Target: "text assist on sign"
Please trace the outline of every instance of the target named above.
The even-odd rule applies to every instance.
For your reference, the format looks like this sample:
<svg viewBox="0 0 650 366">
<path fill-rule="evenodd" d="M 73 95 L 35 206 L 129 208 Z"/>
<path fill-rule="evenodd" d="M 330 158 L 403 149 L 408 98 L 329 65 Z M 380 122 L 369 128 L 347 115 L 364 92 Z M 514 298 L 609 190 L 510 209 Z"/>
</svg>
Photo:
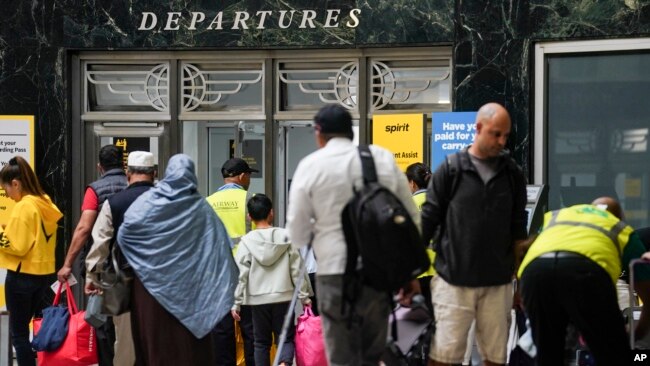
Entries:
<svg viewBox="0 0 650 366">
<path fill-rule="evenodd" d="M 393 153 L 396 162 L 402 171 L 405 171 L 408 166 L 414 163 L 420 162 L 424 162 L 424 114 L 394 114 L 392 115 L 377 115 L 373 117 L 372 140 L 373 144 L 384 147 Z"/>
</svg>

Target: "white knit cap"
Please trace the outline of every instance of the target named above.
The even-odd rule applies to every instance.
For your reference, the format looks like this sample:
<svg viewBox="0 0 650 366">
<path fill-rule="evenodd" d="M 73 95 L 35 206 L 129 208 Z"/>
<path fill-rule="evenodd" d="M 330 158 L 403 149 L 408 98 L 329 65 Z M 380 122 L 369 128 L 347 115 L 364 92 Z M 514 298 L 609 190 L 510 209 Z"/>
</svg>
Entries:
<svg viewBox="0 0 650 366">
<path fill-rule="evenodd" d="M 130 167 L 154 167 L 154 156 L 152 153 L 144 151 L 134 151 L 130 153 L 129 152 L 127 165 Z"/>
</svg>

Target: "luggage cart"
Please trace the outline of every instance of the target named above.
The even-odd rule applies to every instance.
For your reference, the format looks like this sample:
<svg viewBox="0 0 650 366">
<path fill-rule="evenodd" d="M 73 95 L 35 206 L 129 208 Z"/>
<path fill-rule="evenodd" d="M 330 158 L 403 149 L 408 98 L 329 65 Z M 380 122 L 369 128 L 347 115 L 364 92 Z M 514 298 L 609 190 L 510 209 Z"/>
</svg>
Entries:
<svg viewBox="0 0 650 366">
<path fill-rule="evenodd" d="M 650 261 L 643 259 L 635 259 L 630 262 L 629 267 L 629 289 L 628 287 L 630 302 L 629 313 L 627 319 L 629 327 L 630 339 L 630 349 L 635 350 L 635 334 L 634 330 L 636 326 L 636 321 L 639 318 L 635 315 L 640 313 L 641 307 L 636 306 L 634 290 L 634 267 L 639 264 L 650 264 Z"/>
<path fill-rule="evenodd" d="M 427 364 L 428 358 L 428 352 L 435 325 L 427 309 L 423 299 L 419 301 L 414 296 L 414 302 L 411 307 L 399 307 L 390 315 L 389 324 L 396 321 L 397 331 L 397 340 L 389 339 L 387 345 L 386 349 L 382 357 L 382 362 L 387 366 L 423 366 Z"/>
</svg>

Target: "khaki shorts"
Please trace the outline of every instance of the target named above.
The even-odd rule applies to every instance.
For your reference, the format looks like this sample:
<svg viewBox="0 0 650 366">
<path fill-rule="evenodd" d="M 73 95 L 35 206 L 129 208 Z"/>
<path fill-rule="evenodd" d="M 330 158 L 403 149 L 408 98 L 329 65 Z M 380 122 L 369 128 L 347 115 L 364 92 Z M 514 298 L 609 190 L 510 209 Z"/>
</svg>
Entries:
<svg viewBox="0 0 650 366">
<path fill-rule="evenodd" d="M 466 350 L 468 333 L 474 319 L 476 319 L 476 340 L 483 360 L 499 364 L 506 364 L 506 351 L 510 322 L 510 311 L 512 307 L 513 287 L 511 283 L 499 286 L 481 287 L 462 287 L 450 285 L 439 276 L 435 276 L 431 283 L 436 329 L 431 345 L 429 356 L 433 360 L 444 363 L 462 364 Z"/>
</svg>

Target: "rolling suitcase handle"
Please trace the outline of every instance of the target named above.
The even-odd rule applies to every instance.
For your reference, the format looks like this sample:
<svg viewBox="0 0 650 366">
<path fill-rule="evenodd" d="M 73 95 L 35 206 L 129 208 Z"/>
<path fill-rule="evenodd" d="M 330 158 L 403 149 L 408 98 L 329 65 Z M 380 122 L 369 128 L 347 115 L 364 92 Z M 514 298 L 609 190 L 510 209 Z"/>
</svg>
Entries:
<svg viewBox="0 0 650 366">
<path fill-rule="evenodd" d="M 634 304 L 634 267 L 638 264 L 650 264 L 650 260 L 640 259 L 633 259 L 629 264 L 629 285 L 628 289 L 630 302 L 630 313 L 628 319 L 630 335 L 630 349 L 634 349 L 635 340 L 634 317 L 634 310 L 633 312 Z"/>
</svg>

